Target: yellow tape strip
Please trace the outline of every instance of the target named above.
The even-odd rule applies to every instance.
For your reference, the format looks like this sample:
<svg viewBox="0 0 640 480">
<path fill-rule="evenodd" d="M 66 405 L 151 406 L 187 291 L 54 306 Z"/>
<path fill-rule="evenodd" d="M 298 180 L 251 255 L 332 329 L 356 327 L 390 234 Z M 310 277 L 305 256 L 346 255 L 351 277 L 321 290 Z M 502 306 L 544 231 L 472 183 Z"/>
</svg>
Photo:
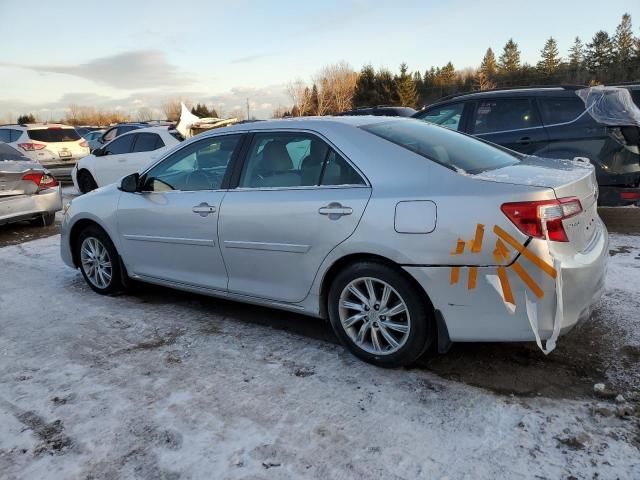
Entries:
<svg viewBox="0 0 640 480">
<path fill-rule="evenodd" d="M 475 237 L 472 243 L 471 250 L 472 253 L 481 253 L 484 231 L 484 224 L 477 224 L 475 235 Z"/>
<path fill-rule="evenodd" d="M 453 285 L 458 283 L 460 274 L 460 267 L 456 266 L 452 267 L 451 268 L 451 273 L 450 284 Z"/>
<path fill-rule="evenodd" d="M 544 293 L 541 288 L 537 285 L 533 279 L 520 264 L 514 263 L 512 266 L 513 269 L 520 278 L 533 293 L 540 299 L 544 297 Z"/>
<path fill-rule="evenodd" d="M 451 252 L 451 255 L 459 255 L 463 253 L 464 251 L 465 245 L 465 241 L 459 238 L 458 237 L 457 244 L 455 250 Z"/>
<path fill-rule="evenodd" d="M 494 225 L 494 233 L 504 240 L 529 260 L 550 276 L 555 279 L 557 275 L 555 268 L 551 265 L 543 260 L 539 257 L 528 250 L 510 235 L 498 226 Z"/>
<path fill-rule="evenodd" d="M 497 268 L 497 272 L 501 285 L 505 302 L 515 305 L 513 294 L 511 289 L 508 277 L 507 270 L 501 266 Z"/>
<path fill-rule="evenodd" d="M 468 279 L 468 289 L 476 289 L 478 268 L 474 266 L 469 268 Z"/>
</svg>

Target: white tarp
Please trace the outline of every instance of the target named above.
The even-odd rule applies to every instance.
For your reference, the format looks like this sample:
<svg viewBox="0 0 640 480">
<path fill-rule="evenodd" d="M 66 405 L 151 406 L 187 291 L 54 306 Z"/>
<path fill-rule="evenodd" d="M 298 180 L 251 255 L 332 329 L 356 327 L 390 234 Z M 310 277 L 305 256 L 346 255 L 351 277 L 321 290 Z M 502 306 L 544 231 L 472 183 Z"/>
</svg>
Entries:
<svg viewBox="0 0 640 480">
<path fill-rule="evenodd" d="M 586 109 L 593 118 L 600 123 L 611 126 L 640 126 L 640 110 L 634 102 L 627 88 L 602 86 L 596 86 L 578 90 L 575 93 L 584 101 Z"/>
</svg>

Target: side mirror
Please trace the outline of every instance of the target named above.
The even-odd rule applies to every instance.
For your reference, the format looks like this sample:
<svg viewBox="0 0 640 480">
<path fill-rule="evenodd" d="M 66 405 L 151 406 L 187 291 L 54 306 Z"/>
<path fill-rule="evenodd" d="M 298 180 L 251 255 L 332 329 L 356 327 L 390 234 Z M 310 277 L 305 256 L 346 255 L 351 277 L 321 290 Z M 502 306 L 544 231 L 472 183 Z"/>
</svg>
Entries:
<svg viewBox="0 0 640 480">
<path fill-rule="evenodd" d="M 126 192 L 130 193 L 134 193 L 138 191 L 138 188 L 140 177 L 139 173 L 135 173 L 131 174 L 122 178 L 120 186 L 120 190 Z"/>
<path fill-rule="evenodd" d="M 101 147 L 94 149 L 93 152 L 92 151 L 93 155 L 97 157 L 102 156 L 104 156 L 105 153 L 102 147 Z"/>
</svg>

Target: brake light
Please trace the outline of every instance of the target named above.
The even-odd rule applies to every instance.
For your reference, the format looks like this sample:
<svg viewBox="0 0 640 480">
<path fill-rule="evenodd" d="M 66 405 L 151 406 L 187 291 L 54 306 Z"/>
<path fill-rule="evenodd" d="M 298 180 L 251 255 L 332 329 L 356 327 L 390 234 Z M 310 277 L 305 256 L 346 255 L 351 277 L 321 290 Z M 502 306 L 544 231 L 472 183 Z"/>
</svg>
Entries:
<svg viewBox="0 0 640 480">
<path fill-rule="evenodd" d="M 537 238 L 546 238 L 543 223 L 546 223 L 546 230 L 548 234 L 548 239 L 552 241 L 563 242 L 568 242 L 568 238 L 565 231 L 562 221 L 578 214 L 582 211 L 582 206 L 578 198 L 574 197 L 569 197 L 556 200 L 506 203 L 501 206 L 501 210 L 518 229 L 527 235 Z"/>
<path fill-rule="evenodd" d="M 85 147 L 85 148 L 89 146 L 88 142 L 86 140 L 82 140 L 81 142 L 80 140 L 79 146 L 84 147 Z"/>
<path fill-rule="evenodd" d="M 34 182 L 38 187 L 39 190 L 50 188 L 58 186 L 58 181 L 51 175 L 47 173 L 41 172 L 32 172 L 25 174 L 22 178 L 22 180 Z"/>
<path fill-rule="evenodd" d="M 43 144 L 31 143 L 19 143 L 18 146 L 24 150 L 27 151 L 32 151 L 44 149 L 47 146 Z"/>
<path fill-rule="evenodd" d="M 640 192 L 621 192 L 620 195 L 621 199 L 626 200 L 640 200 Z"/>
</svg>

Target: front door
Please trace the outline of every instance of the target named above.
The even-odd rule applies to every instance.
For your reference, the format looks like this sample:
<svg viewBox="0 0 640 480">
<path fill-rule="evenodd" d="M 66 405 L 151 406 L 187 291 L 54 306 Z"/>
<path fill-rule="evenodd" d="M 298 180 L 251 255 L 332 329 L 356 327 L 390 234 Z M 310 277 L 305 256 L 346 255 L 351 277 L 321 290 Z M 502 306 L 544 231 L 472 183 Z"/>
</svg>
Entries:
<svg viewBox="0 0 640 480">
<path fill-rule="evenodd" d="M 306 297 L 320 265 L 329 252 L 353 233 L 363 213 L 370 196 L 370 190 L 360 173 L 318 136 L 307 133 L 264 132 L 255 134 L 250 144 L 238 187 L 229 191 L 223 200 L 219 225 L 219 234 L 223 256 L 229 273 L 229 292 L 287 302 L 300 302 Z"/>
<path fill-rule="evenodd" d="M 118 210 L 118 224 L 123 259 L 130 274 L 183 284 L 220 290 L 227 290 L 227 275 L 218 242 L 218 219 L 221 203 L 226 193 L 222 183 L 241 136 L 241 134 L 210 137 L 188 145 L 167 157 L 141 177 L 142 191 L 137 193 L 122 193 Z"/>
</svg>

